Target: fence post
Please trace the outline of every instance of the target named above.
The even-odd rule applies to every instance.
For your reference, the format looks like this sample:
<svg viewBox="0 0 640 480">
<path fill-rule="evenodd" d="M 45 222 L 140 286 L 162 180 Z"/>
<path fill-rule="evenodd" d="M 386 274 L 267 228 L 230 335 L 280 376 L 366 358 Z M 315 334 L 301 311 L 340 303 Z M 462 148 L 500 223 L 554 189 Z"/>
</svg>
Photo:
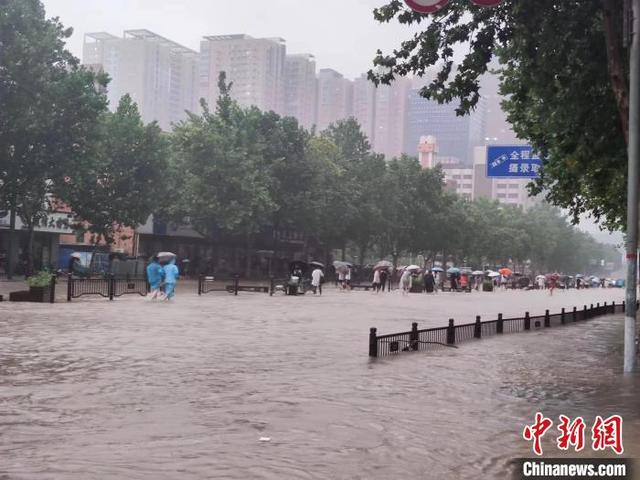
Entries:
<svg viewBox="0 0 640 480">
<path fill-rule="evenodd" d="M 573 319 L 572 317 L 573 322 L 576 322 L 577 320 L 577 307 L 574 306 L 573 309 Z"/>
<path fill-rule="evenodd" d="M 565 324 L 565 310 L 564 306 L 561 310 L 561 323 L 564 324 Z"/>
<path fill-rule="evenodd" d="M 604 302 L 603 309 L 601 313 L 602 314 L 604 314 L 608 313 L 607 302 Z"/>
<path fill-rule="evenodd" d="M 586 320 L 588 318 L 587 315 L 587 307 L 585 304 L 583 307 L 583 320 Z"/>
<path fill-rule="evenodd" d="M 529 312 L 527 312 L 525 313 L 524 322 L 524 329 L 526 330 L 530 330 L 531 328 L 530 316 Z"/>
<path fill-rule="evenodd" d="M 593 318 L 591 317 L 595 316 L 594 313 L 594 308 L 593 304 L 590 304 L 589 314 L 589 318 Z"/>
<path fill-rule="evenodd" d="M 550 320 L 549 309 L 545 310 L 544 325 L 545 328 L 547 328 L 551 326 L 550 324 Z"/>
<path fill-rule="evenodd" d="M 239 276 L 237 273 L 234 277 L 234 295 L 236 296 L 238 295 L 239 287 Z"/>
<path fill-rule="evenodd" d="M 108 278 L 108 289 L 109 301 L 113 301 L 115 294 L 115 284 L 116 282 L 114 274 L 110 274 Z"/>
<path fill-rule="evenodd" d="M 449 324 L 447 330 L 447 344 L 455 344 L 455 330 L 454 319 L 449 319 Z"/>
<path fill-rule="evenodd" d="M 202 293 L 202 287 L 203 275 L 199 275 L 198 280 L 198 295 L 200 296 Z"/>
<path fill-rule="evenodd" d="M 418 350 L 419 344 L 418 323 L 414 322 L 412 324 L 412 328 L 410 336 L 410 346 L 411 350 L 416 351 Z"/>
<path fill-rule="evenodd" d="M 474 338 L 481 338 L 481 333 L 482 335 L 481 329 L 482 325 L 481 322 L 481 318 L 480 316 L 476 316 L 476 319 L 474 329 Z"/>
<path fill-rule="evenodd" d="M 622 313 L 625 313 L 626 309 L 626 303 L 624 300 L 622 303 Z"/>
<path fill-rule="evenodd" d="M 611 308 L 611 313 L 614 314 L 615 314 L 616 304 L 615 300 L 614 302 L 613 300 Z"/>
<path fill-rule="evenodd" d="M 271 276 L 270 279 L 270 283 L 269 292 L 270 296 L 272 296 L 274 295 L 275 287 L 275 280 L 273 276 Z"/>
<path fill-rule="evenodd" d="M 378 346 L 377 337 L 377 329 L 372 327 L 371 329 L 370 327 L 369 346 L 369 356 L 372 357 L 377 357 L 378 355 L 378 351 L 377 344 Z"/>
<path fill-rule="evenodd" d="M 501 312 L 499 315 L 498 313 L 498 318 L 497 322 L 496 329 L 497 334 L 502 334 L 503 332 L 504 323 L 503 320 L 503 315 Z"/>
<path fill-rule="evenodd" d="M 594 316 L 595 318 L 595 316 L 599 316 L 601 314 L 600 303 L 598 302 L 596 306 L 596 310 Z"/>
<path fill-rule="evenodd" d="M 69 274 L 67 278 L 68 283 L 67 284 L 67 301 L 70 302 L 71 302 L 72 298 L 73 286 L 73 279 L 71 274 Z"/>
<path fill-rule="evenodd" d="M 55 300 L 56 277 L 55 274 L 51 277 L 50 287 L 50 291 L 49 292 L 50 296 L 49 300 L 51 304 L 55 302 Z"/>
</svg>

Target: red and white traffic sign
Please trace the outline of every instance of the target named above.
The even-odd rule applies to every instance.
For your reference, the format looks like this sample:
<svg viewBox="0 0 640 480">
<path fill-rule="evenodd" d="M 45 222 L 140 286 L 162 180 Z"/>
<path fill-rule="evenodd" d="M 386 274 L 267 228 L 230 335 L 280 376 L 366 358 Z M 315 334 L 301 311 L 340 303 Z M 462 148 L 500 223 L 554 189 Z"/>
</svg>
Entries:
<svg viewBox="0 0 640 480">
<path fill-rule="evenodd" d="M 431 13 L 435 12 L 448 4 L 450 0 L 405 0 L 406 4 L 411 8 L 416 11 L 422 13 Z"/>
<path fill-rule="evenodd" d="M 412 10 L 422 13 L 432 13 L 437 11 L 447 5 L 451 0 L 405 0 L 405 2 Z M 504 0 L 471 0 L 474 4 L 485 7 L 490 7 L 499 5 Z"/>
</svg>

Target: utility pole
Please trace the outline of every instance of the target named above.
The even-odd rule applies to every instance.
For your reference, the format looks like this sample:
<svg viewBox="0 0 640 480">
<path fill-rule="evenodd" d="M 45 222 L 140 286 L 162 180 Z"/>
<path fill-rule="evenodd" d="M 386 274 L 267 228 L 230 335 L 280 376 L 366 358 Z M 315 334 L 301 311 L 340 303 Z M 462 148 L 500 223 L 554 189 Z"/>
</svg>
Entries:
<svg viewBox="0 0 640 480">
<path fill-rule="evenodd" d="M 626 301 L 624 336 L 624 373 L 634 372 L 636 361 L 636 317 L 638 258 L 638 223 L 640 167 L 640 0 L 632 0 L 631 16 L 630 81 L 630 108 L 629 131 L 628 160 L 627 234 L 627 268 Z"/>
</svg>

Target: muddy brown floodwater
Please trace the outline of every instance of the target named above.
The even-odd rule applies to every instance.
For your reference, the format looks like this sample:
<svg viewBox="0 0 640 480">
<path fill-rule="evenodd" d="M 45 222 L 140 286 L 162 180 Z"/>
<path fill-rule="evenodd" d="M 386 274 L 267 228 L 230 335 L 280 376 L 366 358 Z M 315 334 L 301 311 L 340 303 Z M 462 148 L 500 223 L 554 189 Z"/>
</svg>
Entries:
<svg viewBox="0 0 640 480">
<path fill-rule="evenodd" d="M 184 284 L 174 304 L 156 304 L 139 297 L 107 300 L 81 298 L 69 304 L 39 305 L 0 303 L 0 479 L 374 479 L 407 478 L 434 479 L 506 478 L 512 459 L 531 454 L 520 434 L 537 410 L 549 417 L 582 415 L 590 426 L 595 416 L 623 415 L 625 456 L 636 457 L 640 452 L 640 378 L 621 374 L 623 317 L 611 316 L 542 331 L 505 335 L 432 352 L 419 352 L 370 361 L 367 355 L 368 329 L 376 325 L 380 334 L 408 330 L 414 320 L 422 327 L 445 325 L 448 318 L 469 322 L 478 314 L 489 320 L 501 312 L 508 316 L 530 311 L 533 315 L 591 303 L 624 299 L 622 290 L 563 291 L 551 297 L 543 292 L 513 292 L 400 296 L 395 293 L 378 296 L 363 292 L 342 294 L 330 289 L 320 298 L 217 293 L 197 297 L 194 284 Z M 544 446 L 549 456 L 559 456 L 551 438 L 545 437 Z"/>
</svg>

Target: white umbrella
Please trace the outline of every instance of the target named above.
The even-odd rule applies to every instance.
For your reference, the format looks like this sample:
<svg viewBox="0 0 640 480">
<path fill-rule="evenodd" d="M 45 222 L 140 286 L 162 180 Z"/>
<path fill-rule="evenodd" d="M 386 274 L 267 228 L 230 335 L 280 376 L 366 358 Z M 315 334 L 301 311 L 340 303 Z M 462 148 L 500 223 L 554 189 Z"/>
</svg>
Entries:
<svg viewBox="0 0 640 480">
<path fill-rule="evenodd" d="M 492 278 L 499 277 L 501 274 L 497 272 L 493 271 L 487 274 L 490 278 Z"/>
<path fill-rule="evenodd" d="M 471 272 L 471 275 L 476 276 L 482 276 L 486 273 L 485 272 L 477 270 Z"/>
<path fill-rule="evenodd" d="M 546 279 L 546 276 L 544 275 L 538 275 L 537 277 L 536 275 L 536 280 L 542 279 Z"/>
<path fill-rule="evenodd" d="M 407 267 L 406 266 L 405 270 L 413 271 L 414 270 L 419 270 L 422 268 L 416 265 L 411 265 Z"/>
</svg>

